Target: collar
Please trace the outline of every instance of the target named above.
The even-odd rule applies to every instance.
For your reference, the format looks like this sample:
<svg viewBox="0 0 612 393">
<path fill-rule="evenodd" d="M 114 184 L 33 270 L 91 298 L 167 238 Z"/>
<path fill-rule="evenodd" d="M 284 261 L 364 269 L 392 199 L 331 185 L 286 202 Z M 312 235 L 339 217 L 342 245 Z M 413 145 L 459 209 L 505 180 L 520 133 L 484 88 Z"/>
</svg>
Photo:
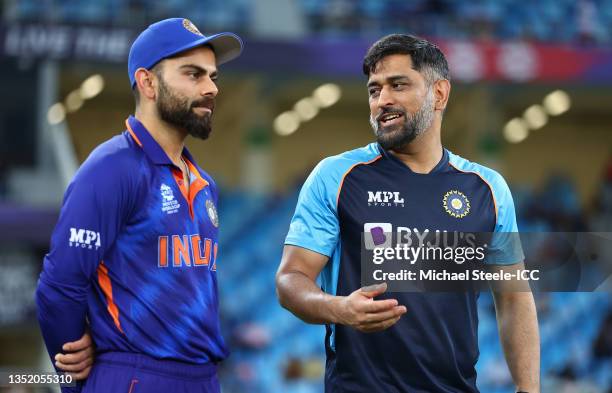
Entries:
<svg viewBox="0 0 612 393">
<path fill-rule="evenodd" d="M 447 149 L 443 148 L 443 153 L 442 157 L 436 166 L 428 173 L 422 175 L 444 172 L 449 170 L 449 154 Z M 410 168 L 392 153 L 382 148 L 381 144 L 377 144 L 378 149 L 382 156 L 386 159 L 390 160 L 395 163 L 408 170 L 409 172 L 414 173 Z"/>
<path fill-rule="evenodd" d="M 174 165 L 165 152 L 142 123 L 131 114 L 126 121 L 126 127 L 131 136 L 138 145 L 142 147 L 145 153 L 154 164 L 159 165 Z M 195 163 L 194 159 L 185 146 L 182 155 L 188 159 L 191 163 Z"/>
</svg>

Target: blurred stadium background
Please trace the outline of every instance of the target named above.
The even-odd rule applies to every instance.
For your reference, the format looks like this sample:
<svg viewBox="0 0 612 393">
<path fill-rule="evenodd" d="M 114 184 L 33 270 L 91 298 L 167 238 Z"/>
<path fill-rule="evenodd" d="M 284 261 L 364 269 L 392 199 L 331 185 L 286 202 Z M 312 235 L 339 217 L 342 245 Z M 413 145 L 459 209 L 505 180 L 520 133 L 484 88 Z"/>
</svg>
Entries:
<svg viewBox="0 0 612 393">
<path fill-rule="evenodd" d="M 135 35 L 154 20 L 178 16 L 189 18 L 204 32 L 233 31 L 242 35 L 247 45 L 243 57 L 223 68 L 212 139 L 188 144 L 200 163 L 221 185 L 220 211 L 222 246 L 218 263 L 224 331 L 233 353 L 221 370 L 223 392 L 321 392 L 324 368 L 323 327 L 306 325 L 278 306 L 274 291 L 274 275 L 301 181 L 320 159 L 371 142 L 365 82 L 360 70 L 362 58 L 369 44 L 388 32 L 408 32 L 431 38 L 443 48 L 450 62 L 453 88 L 443 127 L 443 141 L 452 151 L 500 170 L 512 186 L 522 231 L 612 231 L 612 0 L 429 0 L 164 0 L 3 0 L 0 14 L 0 370 L 50 368 L 34 315 L 33 292 L 65 186 L 78 166 L 96 145 L 124 129 L 124 119 L 134 110 L 126 70 L 127 53 Z M 543 392 L 612 392 L 612 303 L 609 290 L 586 293 L 545 293 L 537 295 L 542 343 Z M 480 337 L 479 386 L 484 393 L 513 391 L 498 340 L 491 296 L 484 293 L 480 299 Z M 526 251 L 528 256 L 545 251 L 545 241 L 534 241 Z M 596 251 L 611 261 L 610 245 L 601 243 Z M 0 388 L 13 393 L 33 390 Z"/>
</svg>

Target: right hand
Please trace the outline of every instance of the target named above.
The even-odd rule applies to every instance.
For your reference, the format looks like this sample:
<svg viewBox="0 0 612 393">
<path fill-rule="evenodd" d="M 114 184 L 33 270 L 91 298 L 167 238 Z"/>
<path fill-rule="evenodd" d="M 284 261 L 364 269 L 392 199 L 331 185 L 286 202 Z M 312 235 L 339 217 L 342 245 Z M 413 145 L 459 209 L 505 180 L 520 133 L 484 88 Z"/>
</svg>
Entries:
<svg viewBox="0 0 612 393">
<path fill-rule="evenodd" d="M 90 335 L 87 331 L 79 340 L 73 342 L 65 343 L 62 348 L 65 353 L 58 353 L 55 357 L 55 364 L 57 368 L 71 374 L 75 380 L 83 380 L 87 378 L 91 370 L 94 360 L 95 347 Z"/>
<path fill-rule="evenodd" d="M 348 296 L 341 298 L 337 312 L 341 324 L 347 325 L 365 333 L 381 331 L 390 327 L 396 323 L 407 310 L 405 306 L 399 305 L 397 299 L 374 300 L 373 298 L 383 293 L 387 290 L 387 283 L 380 284 L 361 288 L 355 291 Z"/>
</svg>

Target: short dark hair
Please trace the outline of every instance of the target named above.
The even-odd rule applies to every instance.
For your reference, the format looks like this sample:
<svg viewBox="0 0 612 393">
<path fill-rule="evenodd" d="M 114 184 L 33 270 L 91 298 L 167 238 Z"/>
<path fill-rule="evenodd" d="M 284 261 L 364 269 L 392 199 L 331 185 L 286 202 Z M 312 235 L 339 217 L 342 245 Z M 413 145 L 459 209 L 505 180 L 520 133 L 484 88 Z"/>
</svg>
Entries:
<svg viewBox="0 0 612 393">
<path fill-rule="evenodd" d="M 433 83 L 436 79 L 443 79 L 450 80 L 450 75 L 447 61 L 441 50 L 434 44 L 424 39 L 412 35 L 404 34 L 391 34 L 380 39 L 369 48 L 363 61 L 363 72 L 367 77 L 375 70 L 378 63 L 385 57 L 396 54 L 406 54 L 411 57 L 413 69 L 420 72 L 425 76 L 429 83 Z"/>
</svg>

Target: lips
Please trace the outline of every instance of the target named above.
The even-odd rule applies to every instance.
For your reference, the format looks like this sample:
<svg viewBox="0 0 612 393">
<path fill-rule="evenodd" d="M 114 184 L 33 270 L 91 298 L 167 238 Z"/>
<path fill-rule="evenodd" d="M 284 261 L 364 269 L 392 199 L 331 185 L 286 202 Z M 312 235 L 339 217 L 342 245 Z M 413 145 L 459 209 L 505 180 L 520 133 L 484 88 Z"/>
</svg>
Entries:
<svg viewBox="0 0 612 393">
<path fill-rule="evenodd" d="M 214 100 L 210 99 L 206 99 L 208 100 L 203 100 L 196 102 L 192 104 L 192 108 L 197 109 L 207 109 L 211 114 L 214 110 Z"/>
<path fill-rule="evenodd" d="M 402 112 L 398 112 L 394 111 L 395 112 L 386 112 L 379 115 L 376 119 L 380 124 L 384 126 L 399 123 L 404 114 Z"/>
<path fill-rule="evenodd" d="M 402 114 L 398 113 L 389 113 L 381 116 L 379 116 L 378 121 L 383 122 L 387 122 L 393 120 L 402 116 Z"/>
</svg>

